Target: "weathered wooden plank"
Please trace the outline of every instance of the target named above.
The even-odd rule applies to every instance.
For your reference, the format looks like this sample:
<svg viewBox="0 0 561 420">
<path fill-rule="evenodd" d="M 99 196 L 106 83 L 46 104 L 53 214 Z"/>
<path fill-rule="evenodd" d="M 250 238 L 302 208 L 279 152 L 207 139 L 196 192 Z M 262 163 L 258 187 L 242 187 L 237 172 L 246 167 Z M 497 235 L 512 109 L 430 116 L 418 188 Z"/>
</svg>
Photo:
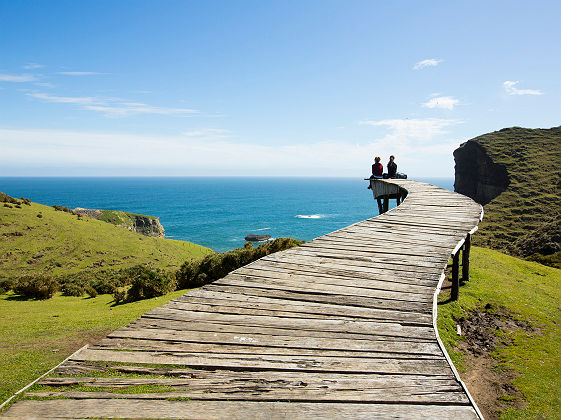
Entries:
<svg viewBox="0 0 561 420">
<path fill-rule="evenodd" d="M 320 402 L 347 402 L 404 404 L 413 403 L 426 403 L 469 404 L 469 400 L 463 391 L 454 391 L 450 389 L 440 392 L 432 392 L 425 390 L 400 386 L 397 391 L 388 392 L 388 390 L 371 389 L 366 386 L 360 387 L 355 384 L 347 389 L 332 391 L 325 389 L 311 389 L 307 386 L 289 387 L 278 389 L 271 388 L 267 389 L 260 384 L 248 384 L 242 388 L 235 388 L 215 387 L 198 390 L 190 389 L 183 391 L 172 391 L 153 393 L 135 394 L 106 392 L 102 391 L 92 392 L 69 391 L 61 392 L 54 391 L 32 392 L 26 393 L 28 397 L 49 398 L 97 399 L 130 399 L 153 400 L 185 399 L 196 400 L 215 400 L 272 401 L 303 402 L 315 401 Z"/>
<path fill-rule="evenodd" d="M 191 325 L 198 322 L 224 324 L 230 326 L 245 326 L 268 327 L 291 329 L 354 334 L 379 335 L 386 335 L 400 337 L 414 337 L 430 339 L 434 339 L 434 332 L 432 328 L 427 326 L 412 326 L 387 322 L 318 319 L 291 318 L 275 316 L 263 316 L 236 314 L 223 314 L 219 317 L 209 312 L 189 312 L 170 308 L 160 307 L 152 310 L 143 315 L 141 319 L 161 319 L 171 321 L 180 321 L 187 322 Z M 190 329 L 191 326 L 177 325 L 181 328 Z"/>
<path fill-rule="evenodd" d="M 322 337 L 345 338 L 369 340 L 377 339 L 390 340 L 401 340 L 428 341 L 434 339 L 434 332 L 427 327 L 416 326 L 412 327 L 405 326 L 397 327 L 401 324 L 394 324 L 394 329 L 390 328 L 392 324 L 388 323 L 379 323 L 368 332 L 354 332 L 332 326 L 327 326 L 325 320 L 311 320 L 322 324 L 323 328 L 314 329 L 312 323 L 309 328 L 305 328 L 305 321 L 299 324 L 294 318 L 289 318 L 284 324 L 280 321 L 273 322 L 274 317 L 265 318 L 267 317 L 229 316 L 230 323 L 222 321 L 223 317 L 218 317 L 214 323 L 212 319 L 204 320 L 187 320 L 179 321 L 171 318 L 172 312 L 163 312 L 168 318 L 157 318 L 146 315 L 130 324 L 131 327 L 152 328 L 159 328 L 168 330 L 191 331 L 232 332 L 242 334 L 250 334 L 257 335 L 261 334 L 303 337 Z M 176 314 L 176 318 L 180 318 L 182 314 Z M 391 334 L 392 329 L 395 333 Z"/>
<path fill-rule="evenodd" d="M 174 300 L 180 302 L 194 302 L 211 305 L 229 305 L 231 311 L 240 308 L 246 308 L 260 310 L 281 311 L 292 312 L 299 316 L 311 314 L 317 316 L 321 315 L 327 317 L 347 317 L 372 319 L 404 322 L 411 324 L 432 324 L 432 316 L 428 314 L 422 314 L 411 312 L 380 309 L 312 302 L 300 302 L 293 300 L 285 300 L 280 298 L 271 298 L 232 293 L 224 291 L 212 291 L 205 287 L 191 292 Z"/>
<path fill-rule="evenodd" d="M 303 261 L 299 260 L 290 261 L 290 260 L 275 261 L 269 260 L 268 261 L 258 260 L 242 268 L 260 269 L 268 271 L 280 270 L 285 271 L 289 270 L 294 273 L 306 272 L 330 277 L 337 276 L 368 280 L 386 280 L 408 284 L 415 284 L 422 285 L 434 288 L 435 284 L 434 274 L 430 273 L 401 271 L 383 270 L 350 265 L 344 266 L 327 266 L 311 261 L 308 259 Z"/>
<path fill-rule="evenodd" d="M 104 361 L 126 363 L 158 364 L 167 365 L 178 365 L 195 368 L 216 369 L 227 369 L 268 370 L 322 372 L 347 372 L 358 373 L 371 372 L 381 374 L 387 373 L 409 375 L 442 375 L 443 369 L 449 368 L 446 359 L 421 359 L 417 360 L 361 358 L 343 359 L 336 357 L 327 357 L 317 356 L 309 357 L 301 356 L 225 354 L 149 352 L 100 350 L 87 348 L 72 356 L 70 360 L 81 361 Z"/>
<path fill-rule="evenodd" d="M 273 297 L 277 297 L 305 302 L 305 301 L 349 306 L 353 306 L 410 312 L 427 313 L 432 311 L 432 305 L 420 302 L 408 302 L 402 301 L 398 302 L 384 299 L 350 296 L 346 295 L 313 293 L 254 287 L 217 285 L 210 284 L 205 286 L 205 290 L 225 290 L 231 292 L 256 296 Z"/>
<path fill-rule="evenodd" d="M 232 273 L 226 277 L 214 282 L 215 285 L 238 285 L 252 287 L 260 287 L 281 290 L 309 291 L 313 292 L 332 293 L 345 295 L 397 300 L 401 301 L 420 302 L 432 300 L 432 296 L 427 293 L 403 292 L 389 291 L 378 288 L 363 288 L 346 285 L 327 283 L 321 283 L 313 281 L 304 281 L 297 279 L 278 278 L 274 281 L 272 278 L 243 275 Z"/>
<path fill-rule="evenodd" d="M 110 400 L 91 399 L 89 400 L 59 399 L 42 401 L 36 400 L 22 401 L 10 407 L 4 416 L 26 418 L 51 418 L 55 417 L 78 418 L 142 418 L 225 419 L 229 420 L 233 418 L 252 420 L 267 418 L 272 420 L 283 419 L 325 419 L 344 418 L 363 419 L 412 418 L 469 420 L 479 418 L 471 406 L 452 404 L 448 405 L 386 404 L 326 403 L 255 402 L 244 401 L 155 401 L 114 399 Z"/>
<path fill-rule="evenodd" d="M 190 353 L 213 353 L 246 354 L 306 356 L 322 356 L 351 358 L 356 357 L 367 358 L 372 357 L 380 359 L 411 359 L 428 358 L 433 359 L 442 357 L 442 355 L 426 354 L 416 354 L 391 352 L 371 352 L 349 351 L 319 349 L 255 346 L 219 344 L 195 343 L 160 340 L 154 340 L 122 338 L 105 338 L 89 348 L 96 349 L 143 351 L 159 351 L 179 353 L 181 352 Z"/>
<path fill-rule="evenodd" d="M 167 340 L 179 342 L 187 342 L 238 345 L 257 347 L 277 347 L 314 349 L 319 348 L 329 350 L 354 351 L 413 354 L 441 355 L 442 351 L 436 342 L 395 340 L 361 340 L 333 337 L 310 337 L 263 334 L 247 334 L 231 332 L 225 332 L 221 333 L 209 331 L 181 331 L 127 326 L 114 331 L 107 336 L 111 338 L 132 338 L 158 340 L 158 341 Z"/>
<path fill-rule="evenodd" d="M 231 274 L 234 276 L 248 276 L 266 279 L 272 278 L 282 280 L 286 279 L 289 280 L 293 279 L 303 282 L 312 282 L 315 284 L 350 286 L 357 288 L 376 289 L 406 293 L 423 294 L 433 294 L 433 287 L 426 285 L 403 284 L 395 281 L 395 276 L 377 276 L 376 280 L 370 279 L 366 280 L 360 278 L 333 274 L 315 273 L 309 271 L 297 270 L 275 267 L 266 268 L 262 266 L 245 266 Z"/>
</svg>

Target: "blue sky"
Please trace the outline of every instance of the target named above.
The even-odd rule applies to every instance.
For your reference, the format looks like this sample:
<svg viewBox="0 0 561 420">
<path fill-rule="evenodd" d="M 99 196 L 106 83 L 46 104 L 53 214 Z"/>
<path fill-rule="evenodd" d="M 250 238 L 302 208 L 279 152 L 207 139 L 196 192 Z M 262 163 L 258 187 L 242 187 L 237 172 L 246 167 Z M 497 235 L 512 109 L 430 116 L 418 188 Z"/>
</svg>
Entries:
<svg viewBox="0 0 561 420">
<path fill-rule="evenodd" d="M 468 138 L 511 126 L 550 128 L 561 124 L 561 30 L 557 19 L 561 14 L 560 1 L 494 1 L 490 2 L 422 1 L 95 1 L 0 1 L 0 176 L 149 175 L 368 176 L 374 155 L 381 155 L 383 163 L 394 153 L 399 170 L 414 176 L 454 176 L 452 151 Z"/>
</svg>

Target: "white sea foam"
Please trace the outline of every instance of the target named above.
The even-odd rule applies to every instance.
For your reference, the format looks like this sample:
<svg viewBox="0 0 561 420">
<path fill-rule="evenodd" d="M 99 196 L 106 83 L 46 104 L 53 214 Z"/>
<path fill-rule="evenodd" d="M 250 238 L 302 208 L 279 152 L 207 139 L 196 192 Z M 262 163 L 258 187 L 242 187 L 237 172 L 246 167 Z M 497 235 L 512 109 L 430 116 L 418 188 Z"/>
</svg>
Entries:
<svg viewBox="0 0 561 420">
<path fill-rule="evenodd" d="M 326 217 L 325 215 L 319 214 L 314 214 L 310 215 L 296 215 L 295 218 L 308 219 L 318 219 Z"/>
<path fill-rule="evenodd" d="M 261 231 L 268 230 L 272 229 L 269 227 L 265 227 L 267 228 L 253 229 L 255 231 Z"/>
</svg>

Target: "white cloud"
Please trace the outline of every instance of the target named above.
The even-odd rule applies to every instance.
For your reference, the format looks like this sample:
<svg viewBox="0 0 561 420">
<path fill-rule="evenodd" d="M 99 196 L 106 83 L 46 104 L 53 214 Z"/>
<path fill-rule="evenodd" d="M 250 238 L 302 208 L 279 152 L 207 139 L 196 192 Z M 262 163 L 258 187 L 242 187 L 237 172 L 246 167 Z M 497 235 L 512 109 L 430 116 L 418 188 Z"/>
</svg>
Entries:
<svg viewBox="0 0 561 420">
<path fill-rule="evenodd" d="M 105 73 L 96 72 L 82 71 L 68 71 L 64 72 L 57 72 L 56 74 L 62 75 L 73 76 L 83 76 L 94 75 L 98 75 L 107 74 Z"/>
<path fill-rule="evenodd" d="M 208 139 L 210 138 L 214 139 L 221 138 L 226 138 L 231 137 L 231 131 L 226 129 L 208 128 L 199 129 L 188 131 L 181 133 L 184 136 L 192 138 L 204 138 Z"/>
<path fill-rule="evenodd" d="M 376 121 L 361 121 L 359 124 L 375 126 L 383 126 L 388 127 L 392 132 L 385 137 L 386 140 L 390 140 L 399 143 L 409 143 L 426 142 L 432 140 L 436 137 L 448 133 L 443 128 L 461 123 L 459 120 L 430 118 L 428 119 L 396 119 Z"/>
<path fill-rule="evenodd" d="M 76 97 L 68 97 L 58 96 L 41 93 L 29 93 L 28 96 L 49 102 L 58 103 L 66 103 L 79 105 L 84 109 L 103 113 L 106 117 L 125 117 L 133 115 L 153 114 L 158 115 L 191 115 L 199 112 L 198 110 L 183 108 L 178 108 L 158 107 L 136 102 L 127 102 L 117 98 Z"/>
<path fill-rule="evenodd" d="M 455 106 L 459 103 L 459 100 L 449 96 L 440 96 L 438 97 L 433 97 L 426 102 L 421 105 L 424 107 L 431 108 L 439 108 L 444 109 L 453 110 Z"/>
<path fill-rule="evenodd" d="M 414 70 L 417 70 L 422 69 L 428 67 L 432 67 L 436 66 L 444 60 L 441 59 L 426 59 L 416 63 L 413 67 Z"/>
<path fill-rule="evenodd" d="M 527 89 L 519 89 L 515 87 L 519 82 L 520 81 L 506 81 L 502 84 L 506 92 L 510 95 L 541 95 L 544 93 L 540 91 L 539 90 Z"/>
<path fill-rule="evenodd" d="M 0 74 L 0 81 L 9 82 L 28 82 L 35 81 L 37 80 L 35 76 L 30 74 L 15 75 L 9 74 Z"/>
<path fill-rule="evenodd" d="M 48 102 L 61 103 L 81 104 L 82 105 L 98 103 L 96 99 L 92 97 L 64 97 L 51 95 L 40 93 L 28 93 L 25 95 L 35 98 L 44 100 Z"/>
<path fill-rule="evenodd" d="M 205 129 L 189 131 L 180 135 L 141 135 L 122 133 L 106 133 L 37 129 L 0 129 L 0 175 L 9 174 L 29 175 L 38 174 L 34 168 L 55 168 L 56 174 L 97 175 L 202 175 L 337 176 L 354 176 L 359 180 L 370 175 L 370 168 L 374 154 L 386 158 L 392 153 L 396 156 L 399 169 L 411 176 L 417 174 L 424 176 L 453 176 L 452 151 L 459 145 L 458 141 L 438 140 L 445 127 L 457 123 L 450 120 L 383 120 L 364 123 L 390 127 L 390 133 L 379 138 L 357 145 L 355 140 L 339 141 L 328 140 L 309 143 L 264 145 L 217 137 L 212 139 L 203 134 L 227 135 L 227 129 Z"/>
<path fill-rule="evenodd" d="M 42 68 L 46 67 L 45 66 L 40 64 L 34 63 L 29 63 L 21 67 L 24 69 L 29 70 L 30 70 Z"/>
</svg>

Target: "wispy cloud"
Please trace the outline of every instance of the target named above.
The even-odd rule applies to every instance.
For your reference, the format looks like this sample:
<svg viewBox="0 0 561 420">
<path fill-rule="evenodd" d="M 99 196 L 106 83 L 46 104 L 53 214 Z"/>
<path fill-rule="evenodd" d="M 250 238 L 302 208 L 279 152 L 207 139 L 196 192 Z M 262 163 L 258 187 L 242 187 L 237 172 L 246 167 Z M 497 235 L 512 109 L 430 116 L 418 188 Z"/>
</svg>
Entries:
<svg viewBox="0 0 561 420">
<path fill-rule="evenodd" d="M 181 133 L 182 135 L 190 138 L 211 139 L 228 138 L 232 136 L 231 131 L 226 129 L 210 128 L 202 128 Z"/>
<path fill-rule="evenodd" d="M 97 72 L 85 71 L 66 71 L 64 72 L 57 72 L 56 74 L 62 75 L 73 76 L 82 76 L 97 75 L 108 74 L 106 73 Z"/>
<path fill-rule="evenodd" d="M 434 108 L 439 108 L 444 109 L 453 110 L 455 106 L 459 103 L 458 99 L 448 96 L 436 96 L 438 97 L 433 97 L 426 102 L 421 105 L 424 107 L 433 109 Z"/>
<path fill-rule="evenodd" d="M 35 98 L 43 100 L 48 102 L 61 103 L 79 104 L 84 105 L 97 103 L 96 99 L 92 97 L 67 97 L 57 96 L 40 93 L 28 93 L 25 95 Z"/>
<path fill-rule="evenodd" d="M 502 84 L 506 92 L 510 95 L 542 95 L 543 93 L 542 91 L 530 89 L 519 89 L 515 86 L 520 82 L 518 81 L 506 81 Z"/>
<path fill-rule="evenodd" d="M 0 72 L 0 81 L 9 82 L 17 82 L 15 83 L 24 82 L 29 82 L 36 81 L 37 79 L 34 75 L 28 74 L 15 75 L 11 74 L 1 74 Z"/>
<path fill-rule="evenodd" d="M 45 66 L 37 63 L 29 63 L 21 67 L 24 69 L 29 70 L 30 70 L 42 68 L 46 67 Z"/>
<path fill-rule="evenodd" d="M 364 125 L 379 126 L 385 126 L 391 130 L 387 137 L 398 142 L 408 142 L 427 141 L 431 140 L 435 137 L 447 133 L 446 127 L 461 123 L 461 121 L 453 119 L 442 119 L 430 118 L 428 119 L 395 119 L 375 121 L 360 121 L 359 123 Z"/>
<path fill-rule="evenodd" d="M 127 102 L 117 98 L 78 97 L 74 97 L 58 96 L 41 93 L 28 93 L 27 96 L 53 103 L 66 103 L 79 105 L 83 109 L 103 113 L 105 116 L 114 118 L 145 114 L 168 115 L 191 115 L 200 112 L 194 109 L 181 108 L 159 107 L 153 106 L 143 103 L 131 102 Z"/>
<path fill-rule="evenodd" d="M 303 142 L 294 144 L 258 144 L 233 138 L 207 138 L 204 134 L 228 135 L 227 129 L 205 129 L 189 131 L 180 135 L 146 135 L 37 129 L 0 129 L 0 174 L 29 174 L 30 168 L 49 168 L 50 174 L 141 175 L 266 175 L 319 176 L 327 173 L 332 176 L 354 176 L 360 179 L 370 174 L 370 169 L 374 155 L 388 156 L 393 153 L 397 158 L 399 169 L 409 175 L 442 176 L 453 173 L 452 151 L 460 144 L 457 140 L 442 139 L 437 137 L 445 133 L 444 128 L 458 122 L 451 120 L 385 120 L 381 121 L 365 121 L 364 124 L 385 126 L 389 128 L 389 134 L 358 144 L 355 139 L 332 141 Z"/>
<path fill-rule="evenodd" d="M 416 63 L 413 67 L 414 70 L 419 70 L 428 67 L 432 67 L 436 66 L 444 60 L 440 59 L 426 59 Z"/>
</svg>

